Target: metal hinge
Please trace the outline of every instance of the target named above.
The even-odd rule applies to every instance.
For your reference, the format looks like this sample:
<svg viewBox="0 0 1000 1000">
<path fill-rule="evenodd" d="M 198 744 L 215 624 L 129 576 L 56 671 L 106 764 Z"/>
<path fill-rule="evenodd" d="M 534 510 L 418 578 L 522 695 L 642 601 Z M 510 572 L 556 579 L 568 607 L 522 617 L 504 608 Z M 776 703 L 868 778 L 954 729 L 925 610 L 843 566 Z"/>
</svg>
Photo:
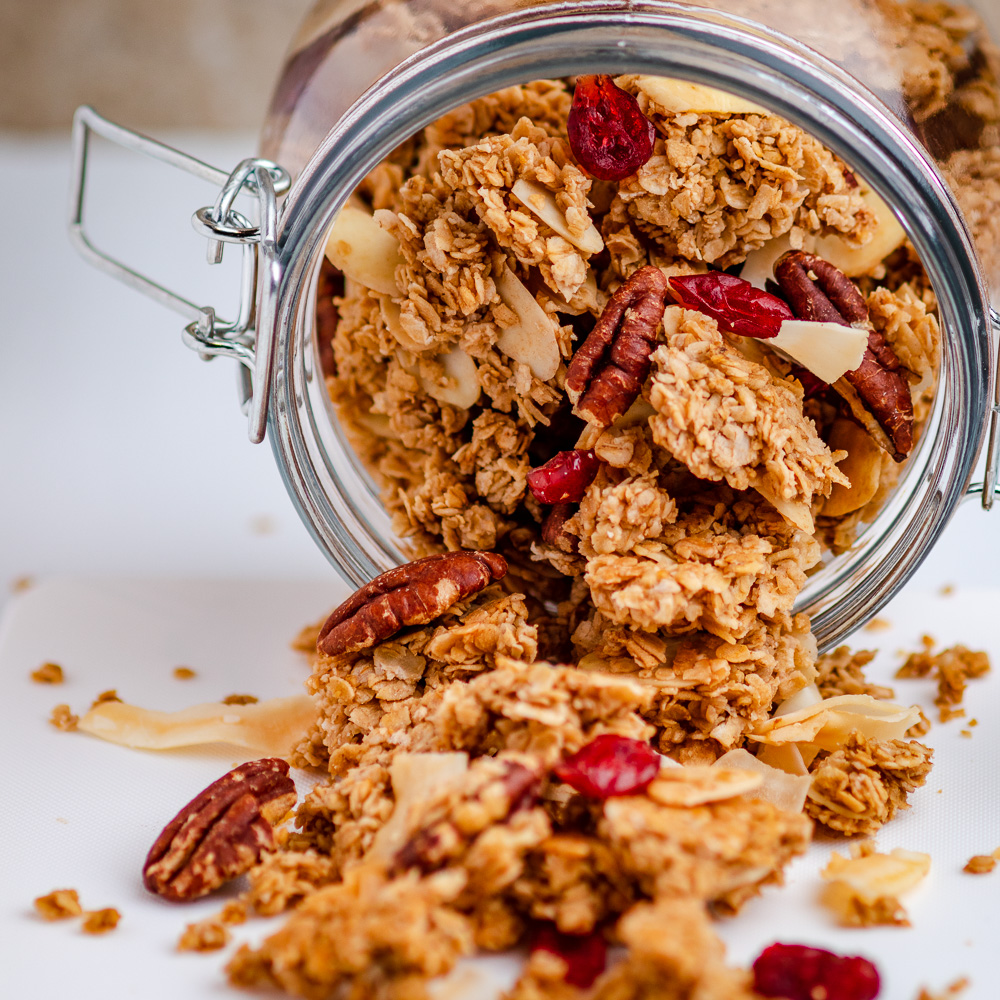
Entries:
<svg viewBox="0 0 1000 1000">
<path fill-rule="evenodd" d="M 241 363 L 242 393 L 248 416 L 250 439 L 256 443 L 264 440 L 272 365 L 273 341 L 272 330 L 255 330 L 257 274 L 259 262 L 271 263 L 276 257 L 277 199 L 288 190 L 292 181 L 287 171 L 267 159 L 243 159 L 230 174 L 149 137 L 109 121 L 86 105 L 75 111 L 73 131 L 73 168 L 69 223 L 70 235 L 81 254 L 99 269 L 192 320 L 183 332 L 184 342 L 206 360 L 219 356 L 231 357 Z M 150 157 L 217 185 L 221 190 L 213 206 L 199 208 L 192 216 L 192 226 L 208 240 L 207 260 L 211 264 L 220 263 L 226 242 L 243 246 L 240 302 L 236 318 L 229 322 L 220 318 L 212 306 L 200 305 L 144 275 L 93 245 L 84 228 L 84 215 L 89 140 L 92 132 L 124 148 Z M 244 190 L 258 199 L 260 223 L 255 225 L 233 207 L 237 196 Z"/>
</svg>

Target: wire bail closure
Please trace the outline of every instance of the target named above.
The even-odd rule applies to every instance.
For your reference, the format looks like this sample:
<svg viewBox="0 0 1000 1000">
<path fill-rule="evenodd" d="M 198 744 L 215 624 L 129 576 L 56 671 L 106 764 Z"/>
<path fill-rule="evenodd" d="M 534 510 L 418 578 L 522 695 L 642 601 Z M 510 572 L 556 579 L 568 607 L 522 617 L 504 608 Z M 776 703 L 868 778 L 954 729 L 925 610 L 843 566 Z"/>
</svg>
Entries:
<svg viewBox="0 0 1000 1000">
<path fill-rule="evenodd" d="M 246 158 L 229 174 L 183 152 L 106 119 L 87 105 L 75 112 L 73 131 L 73 167 L 69 225 L 70 235 L 79 252 L 97 268 L 192 320 L 183 330 L 182 340 L 205 361 L 222 355 L 239 361 L 241 403 L 249 421 L 249 437 L 256 444 L 265 438 L 273 356 L 274 336 L 266 323 L 257 329 L 258 313 L 270 312 L 270 308 L 257 309 L 258 264 L 274 269 L 277 255 L 276 235 L 278 219 L 277 198 L 286 193 L 292 184 L 288 171 L 266 159 Z M 207 263 L 221 263 L 226 242 L 243 246 L 239 312 L 231 322 L 220 318 L 212 306 L 200 305 L 144 275 L 117 258 L 95 246 L 85 230 L 84 213 L 89 145 L 91 132 L 131 151 L 143 154 L 219 186 L 220 192 L 213 206 L 199 208 L 192 217 L 193 228 L 208 240 Z M 257 225 L 233 207 L 237 197 L 244 191 L 257 197 L 259 221 Z"/>
</svg>

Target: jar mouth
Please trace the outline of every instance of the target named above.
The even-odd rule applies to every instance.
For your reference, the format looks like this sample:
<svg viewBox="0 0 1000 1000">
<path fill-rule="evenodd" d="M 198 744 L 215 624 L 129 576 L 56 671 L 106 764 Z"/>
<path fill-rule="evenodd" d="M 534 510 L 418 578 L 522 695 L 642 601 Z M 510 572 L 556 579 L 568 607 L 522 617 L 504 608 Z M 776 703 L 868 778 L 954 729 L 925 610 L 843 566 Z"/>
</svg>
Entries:
<svg viewBox="0 0 1000 1000">
<path fill-rule="evenodd" d="M 886 107 L 840 67 L 788 37 L 739 17 L 671 3 L 556 3 L 480 22 L 427 47 L 374 85 L 331 130 L 294 185 L 281 220 L 275 291 L 276 364 L 268 432 L 290 496 L 321 550 L 355 587 L 406 558 L 393 536 L 390 520 L 374 485 L 339 428 L 313 348 L 313 301 L 326 233 L 350 193 L 376 164 L 416 131 L 469 100 L 527 80 L 596 72 L 670 75 L 738 94 L 800 126 L 856 169 L 895 212 L 914 245 L 934 289 L 943 333 L 939 385 L 922 437 L 887 503 L 850 549 L 816 571 L 798 598 L 795 610 L 809 614 L 820 649 L 832 646 L 886 604 L 918 567 L 965 494 L 985 435 L 992 377 L 988 298 L 969 236 L 950 192 L 922 149 Z"/>
</svg>

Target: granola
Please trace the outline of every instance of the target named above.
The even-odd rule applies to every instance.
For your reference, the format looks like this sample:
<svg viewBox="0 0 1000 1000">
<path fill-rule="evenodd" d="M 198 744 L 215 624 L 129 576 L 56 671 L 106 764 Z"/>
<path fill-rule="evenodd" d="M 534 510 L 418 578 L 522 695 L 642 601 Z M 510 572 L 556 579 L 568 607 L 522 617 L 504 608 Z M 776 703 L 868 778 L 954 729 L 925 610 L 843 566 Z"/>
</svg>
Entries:
<svg viewBox="0 0 1000 1000">
<path fill-rule="evenodd" d="M 805 809 L 808 815 L 828 828 L 850 835 L 872 835 L 899 810 L 909 808 L 908 795 L 923 784 L 930 769 L 933 751 L 916 741 L 868 739 L 856 732 L 849 737 L 841 750 L 818 755 L 811 769 L 812 778 Z"/>
<path fill-rule="evenodd" d="M 64 682 L 64 670 L 59 664 L 48 661 L 39 666 L 36 670 L 32 671 L 30 675 L 31 679 L 37 683 L 48 684 L 60 684 Z"/>
<path fill-rule="evenodd" d="M 82 911 L 77 890 L 73 889 L 60 889 L 39 897 L 34 900 L 35 909 L 43 919 L 51 921 L 81 915 Z"/>
<path fill-rule="evenodd" d="M 846 549 L 887 500 L 933 410 L 941 345 L 936 298 L 916 252 L 886 207 L 842 160 L 798 127 L 730 96 L 695 87 L 714 110 L 677 109 L 675 80 L 628 75 L 533 82 L 468 102 L 425 127 L 366 176 L 331 229 L 317 303 L 320 364 L 338 419 L 414 560 L 377 577 L 293 643 L 313 657 L 293 760 L 322 774 L 295 809 L 294 824 L 246 862 L 249 886 L 235 910 L 189 925 L 178 947 L 210 951 L 228 942 L 228 925 L 251 912 L 284 920 L 259 946 L 241 946 L 227 966 L 232 983 L 306 996 L 414 1000 L 466 955 L 528 945 L 533 953 L 508 999 L 753 998 L 751 973 L 727 966 L 709 914 L 731 913 L 782 878 L 818 826 L 837 836 L 870 835 L 908 806 L 932 767 L 923 714 L 864 676 L 874 654 L 841 648 L 821 656 L 796 599 L 823 560 Z M 877 0 L 893 34 L 911 115 L 953 183 L 982 248 L 999 244 L 1000 160 L 985 145 L 1000 138 L 1000 97 L 976 20 L 948 6 Z M 828 864 L 828 901 L 847 924 L 906 923 L 898 895 L 926 873 L 928 858 L 903 851 L 879 856 L 871 844 Z M 578 112 L 588 93 L 611 93 L 648 132 L 649 149 L 616 174 L 581 146 Z M 985 655 L 960 648 L 911 656 L 898 676 L 936 676 L 942 717 L 958 713 L 967 680 L 989 670 Z M 955 144 L 942 116 L 957 114 L 975 140 Z M 257 718 L 251 695 L 227 697 L 235 718 Z M 604 971 L 607 944 L 621 944 L 627 956 Z M 813 346 L 768 343 L 789 328 Z M 696 307 L 679 289 L 703 285 L 707 299 Z M 991 870 L 984 855 L 965 870 Z M 110 718 L 131 707 L 103 706 Z"/>
</svg>

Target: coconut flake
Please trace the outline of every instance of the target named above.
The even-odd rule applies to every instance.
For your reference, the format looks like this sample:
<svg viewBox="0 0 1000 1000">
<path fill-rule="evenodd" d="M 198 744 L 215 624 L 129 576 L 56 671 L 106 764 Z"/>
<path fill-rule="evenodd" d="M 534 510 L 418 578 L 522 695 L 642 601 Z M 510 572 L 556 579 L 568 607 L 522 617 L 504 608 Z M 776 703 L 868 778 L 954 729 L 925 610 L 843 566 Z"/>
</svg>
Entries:
<svg viewBox="0 0 1000 1000">
<path fill-rule="evenodd" d="M 503 353 L 514 360 L 528 365 L 534 375 L 542 381 L 547 381 L 555 376 L 561 361 L 554 323 L 538 303 L 534 296 L 508 267 L 504 266 L 495 279 L 497 291 L 501 299 L 518 317 L 517 323 L 502 330 L 497 340 L 497 347 Z"/>
<path fill-rule="evenodd" d="M 767 720 L 749 738 L 755 741 L 773 745 L 793 743 L 813 744 L 820 749 L 834 751 L 842 747 L 850 734 L 856 730 L 867 739 L 902 739 L 908 729 L 919 721 L 920 713 L 916 706 L 909 707 L 863 695 L 838 695 L 801 710 Z"/>
<path fill-rule="evenodd" d="M 760 775 L 761 783 L 748 793 L 749 797 L 763 799 L 785 811 L 796 813 L 802 811 L 812 779 L 806 774 L 797 775 L 767 764 L 744 749 L 734 749 L 719 757 L 712 766 L 744 771 Z"/>
<path fill-rule="evenodd" d="M 162 750 L 219 742 L 233 744 L 267 754 L 281 756 L 289 754 L 314 726 L 319 714 L 314 699 L 304 695 L 272 699 L 252 704 L 236 706 L 217 702 L 200 704 L 175 712 L 166 712 L 143 708 L 123 702 L 104 701 L 90 709 L 79 721 L 78 729 L 113 743 L 139 749 Z"/>
<path fill-rule="evenodd" d="M 468 755 L 463 752 L 436 753 L 432 752 L 411 753 L 403 752 L 394 757 L 389 768 L 395 803 L 391 816 L 375 835 L 371 849 L 372 858 L 390 859 L 404 844 L 410 832 L 408 820 L 415 807 L 431 797 L 450 781 L 465 773 L 468 767 Z"/>
<path fill-rule="evenodd" d="M 763 784 L 763 776 L 759 773 L 743 770 L 719 768 L 713 766 L 690 765 L 674 768 L 663 768 L 646 790 L 650 798 L 665 806 L 692 807 L 712 802 L 727 800 L 753 791 Z"/>
</svg>

